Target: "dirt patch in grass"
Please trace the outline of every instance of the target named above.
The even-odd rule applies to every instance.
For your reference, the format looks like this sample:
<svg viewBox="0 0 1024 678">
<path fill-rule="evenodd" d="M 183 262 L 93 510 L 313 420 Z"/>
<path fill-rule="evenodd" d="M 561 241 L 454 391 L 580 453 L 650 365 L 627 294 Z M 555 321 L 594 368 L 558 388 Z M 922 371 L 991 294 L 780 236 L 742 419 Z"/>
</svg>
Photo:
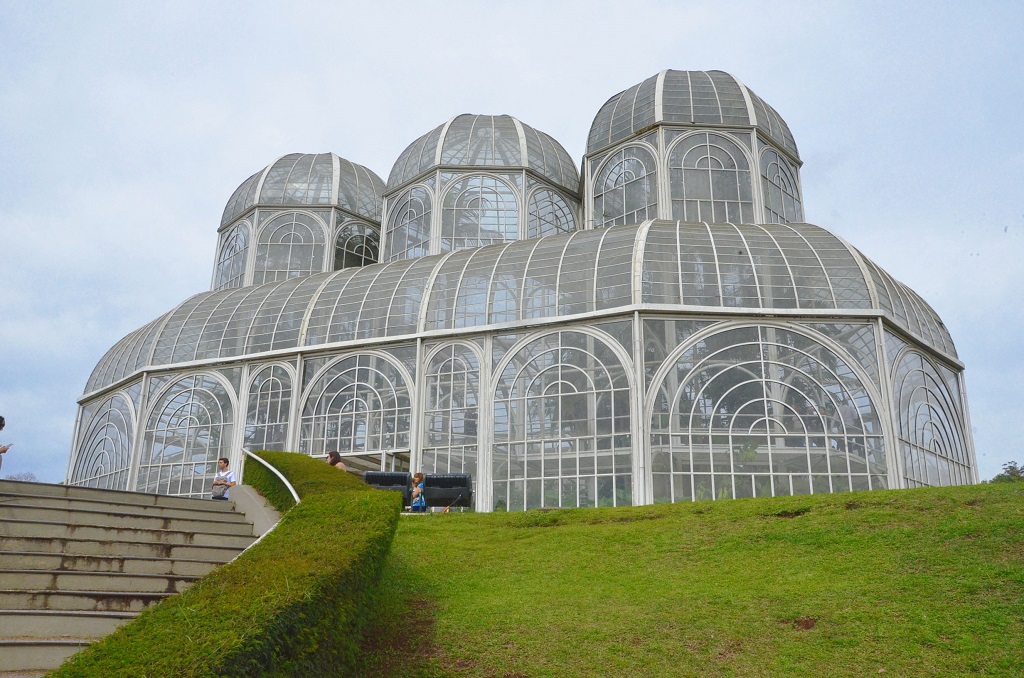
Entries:
<svg viewBox="0 0 1024 678">
<path fill-rule="evenodd" d="M 413 675 L 415 665 L 423 664 L 432 659 L 441 659 L 445 652 L 434 642 L 435 634 L 434 630 L 437 606 L 435 602 L 423 597 L 415 597 L 409 601 L 406 614 L 402 615 L 401 621 L 390 624 L 380 624 L 373 627 L 365 634 L 361 646 L 364 656 L 369 660 L 358 676 L 396 676 Z"/>
<path fill-rule="evenodd" d="M 864 506 L 864 504 L 860 502 L 854 501 L 847 501 L 844 506 L 846 510 L 853 510 L 858 509 Z"/>
<path fill-rule="evenodd" d="M 811 507 L 802 507 L 795 509 L 766 514 L 768 517 L 772 517 L 788 519 L 795 518 L 806 514 L 811 511 Z"/>
<path fill-rule="evenodd" d="M 742 653 L 743 647 L 742 642 L 734 640 L 728 642 L 717 651 L 716 658 L 719 661 L 729 661 L 735 659 Z"/>
<path fill-rule="evenodd" d="M 818 620 L 816 617 L 804 616 L 795 619 L 785 620 L 779 620 L 779 624 L 789 626 L 798 631 L 807 631 L 812 630 L 816 627 Z"/>
</svg>

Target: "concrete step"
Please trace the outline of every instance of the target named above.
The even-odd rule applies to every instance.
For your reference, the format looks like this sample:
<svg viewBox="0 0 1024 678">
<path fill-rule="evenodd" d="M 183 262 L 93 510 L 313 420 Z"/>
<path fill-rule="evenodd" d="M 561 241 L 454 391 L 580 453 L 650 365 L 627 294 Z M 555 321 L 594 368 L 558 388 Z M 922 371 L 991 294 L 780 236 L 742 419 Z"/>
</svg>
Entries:
<svg viewBox="0 0 1024 678">
<path fill-rule="evenodd" d="M 92 510 L 147 516 L 196 519 L 200 517 L 208 517 L 210 521 L 245 522 L 245 515 L 236 511 L 226 511 L 221 508 L 224 502 L 204 501 L 196 501 L 194 506 L 182 507 L 154 506 L 103 500 L 96 498 L 73 498 L 56 496 L 25 494 L 0 494 L 0 506 L 11 504 L 52 508 Z"/>
<path fill-rule="evenodd" d="M 81 571 L 102 573 L 109 572 L 136 574 L 154 574 L 184 576 L 203 576 L 222 563 L 212 561 L 162 558 L 146 558 L 119 556 L 86 556 L 57 553 L 22 552 L 0 552 L 0 570 L 18 569 L 23 570 L 57 570 L 70 572 Z"/>
<path fill-rule="evenodd" d="M 5 550 L 50 553 L 61 553 L 72 555 L 114 557 L 158 558 L 197 560 L 226 563 L 243 550 L 236 546 L 182 544 L 59 538 L 28 536 L 30 537 L 6 537 L 0 541 Z"/>
<path fill-rule="evenodd" d="M 195 576 L 186 576 L 100 572 L 74 572 L 34 570 L 0 570 L 0 589 L 13 590 L 97 591 L 108 592 L 176 593 L 182 591 L 199 578 Z"/>
<path fill-rule="evenodd" d="M 0 520 L 0 537 L 43 537 L 61 539 L 144 542 L 170 544 L 214 545 L 244 548 L 255 540 L 254 536 L 222 533 L 214 530 L 192 531 L 95 526 L 89 525 L 71 525 L 56 521 L 10 520 Z"/>
<path fill-rule="evenodd" d="M 135 618 L 137 613 L 129 612 L 63 611 L 45 610 L 0 610 L 0 638 L 47 638 L 64 637 L 87 638 L 101 638 L 112 632 L 119 626 Z"/>
<path fill-rule="evenodd" d="M 0 494 L 9 495 L 26 495 L 76 498 L 97 501 L 106 501 L 143 506 L 156 506 L 186 508 L 199 508 L 207 510 L 230 512 L 234 507 L 233 501 L 222 501 L 141 493 L 47 484 L 0 480 Z"/>
<path fill-rule="evenodd" d="M 66 610 L 89 611 L 140 612 L 146 607 L 173 594 L 164 592 L 154 593 L 83 591 L 62 591 L 27 589 L 25 590 L 0 590 L 0 609 L 9 610 Z"/>
<path fill-rule="evenodd" d="M 197 532 L 202 531 L 213 531 L 218 533 L 254 536 L 252 525 L 237 518 L 237 514 L 213 514 L 214 518 L 205 516 L 184 518 L 180 517 L 142 516 L 130 513 L 73 508 L 57 508 L 25 505 L 6 502 L 0 502 L 0 521 L 24 520 L 62 523 L 70 525 L 82 525 L 124 528 L 137 528 Z M 216 519 L 217 515 L 231 516 L 230 520 Z"/>
<path fill-rule="evenodd" d="M 38 675 L 38 669 L 50 670 L 55 669 L 67 658 L 88 646 L 92 641 L 88 639 L 52 639 L 0 640 L 0 671 L 9 672 L 18 672 L 22 675 Z"/>
</svg>

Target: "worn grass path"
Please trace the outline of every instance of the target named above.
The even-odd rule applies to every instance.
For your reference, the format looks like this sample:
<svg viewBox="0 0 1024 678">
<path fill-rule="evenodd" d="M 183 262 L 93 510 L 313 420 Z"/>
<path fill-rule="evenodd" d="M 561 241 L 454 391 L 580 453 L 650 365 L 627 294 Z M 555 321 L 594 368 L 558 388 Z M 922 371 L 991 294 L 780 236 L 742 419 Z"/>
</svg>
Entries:
<svg viewBox="0 0 1024 678">
<path fill-rule="evenodd" d="M 1024 483 L 968 487 L 698 503 L 682 505 L 501 514 L 410 517 L 401 519 L 377 602 L 380 618 L 369 642 L 366 675 L 453 676 L 927 675 L 1019 675 L 1024 673 Z"/>
</svg>

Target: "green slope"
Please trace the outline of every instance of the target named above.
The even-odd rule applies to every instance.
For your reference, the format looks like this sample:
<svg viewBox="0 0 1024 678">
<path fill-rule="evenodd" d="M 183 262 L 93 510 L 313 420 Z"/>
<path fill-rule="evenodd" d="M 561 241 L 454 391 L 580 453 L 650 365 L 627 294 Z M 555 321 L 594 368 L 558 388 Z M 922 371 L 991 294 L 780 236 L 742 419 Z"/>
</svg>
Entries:
<svg viewBox="0 0 1024 678">
<path fill-rule="evenodd" d="M 365 648 L 371 661 L 365 675 L 475 676 L 902 675 L 1024 674 L 1024 482 L 970 487 L 717 502 L 622 509 L 575 510 L 510 514 L 403 517 L 400 522 L 377 603 L 378 623 Z"/>
</svg>

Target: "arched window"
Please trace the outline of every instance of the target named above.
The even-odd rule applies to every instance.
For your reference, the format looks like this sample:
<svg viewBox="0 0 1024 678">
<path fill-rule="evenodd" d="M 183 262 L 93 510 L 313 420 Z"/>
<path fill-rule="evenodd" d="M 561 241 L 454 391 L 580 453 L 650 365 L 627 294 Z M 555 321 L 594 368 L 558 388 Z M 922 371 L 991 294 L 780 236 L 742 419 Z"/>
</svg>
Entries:
<svg viewBox="0 0 1024 678">
<path fill-rule="evenodd" d="M 213 289 L 215 291 L 243 286 L 249 238 L 249 224 L 246 220 L 232 227 L 223 238 L 218 256 Z"/>
<path fill-rule="evenodd" d="M 392 202 L 387 224 L 387 244 L 386 261 L 417 258 L 429 254 L 432 204 L 430 194 L 424 187 L 414 186 Z"/>
<path fill-rule="evenodd" d="M 299 213 L 285 213 L 277 216 L 261 227 L 258 239 L 254 277 L 255 285 L 323 272 L 324 268 L 325 240 L 323 225 L 311 215 Z"/>
<path fill-rule="evenodd" d="M 652 478 L 655 502 L 664 502 L 836 492 L 886 488 L 886 456 L 878 411 L 863 383 L 845 359 L 811 337 L 790 330 L 761 326 L 723 330 L 692 343 L 676 358 L 659 385 L 651 417 Z"/>
<path fill-rule="evenodd" d="M 269 450 L 284 451 L 287 440 L 291 394 L 291 379 L 287 370 L 281 365 L 266 366 L 257 373 L 250 386 L 246 412 L 245 445 L 251 450 Z"/>
<path fill-rule="evenodd" d="M 923 355 L 915 351 L 907 351 L 900 356 L 894 370 L 893 382 L 896 417 L 899 426 L 898 435 L 901 444 L 906 482 L 909 487 L 959 485 L 973 483 L 970 460 L 965 442 L 965 427 L 956 398 L 935 365 Z"/>
<path fill-rule="evenodd" d="M 768 149 L 761 155 L 761 175 L 765 206 L 765 220 L 769 223 L 803 222 L 803 215 L 799 187 L 794 170 L 787 161 L 774 150 Z"/>
<path fill-rule="evenodd" d="M 656 218 L 658 197 L 656 164 L 651 153 L 643 147 L 631 146 L 614 153 L 600 171 L 594 184 L 594 203 L 593 218 L 595 228 L 617 225 L 639 223 L 650 218 Z"/>
<path fill-rule="evenodd" d="M 146 492 L 199 497 L 208 494 L 216 467 L 217 458 L 229 456 L 233 417 L 231 401 L 226 390 L 220 381 L 210 376 L 189 376 L 179 380 L 166 389 L 151 410 L 146 429 L 136 490 Z"/>
<path fill-rule="evenodd" d="M 496 177 L 480 175 L 462 177 L 454 183 L 444 196 L 440 252 L 483 246 L 518 239 L 518 209 L 515 194 L 510 186 Z"/>
<path fill-rule="evenodd" d="M 611 348 L 593 335 L 564 330 L 531 341 L 516 352 L 497 380 L 494 398 L 493 493 L 495 510 L 520 510 L 547 507 L 627 506 L 632 504 L 632 440 L 630 430 L 630 389 L 625 369 Z"/>
<path fill-rule="evenodd" d="M 531 194 L 528 207 L 528 227 L 527 238 L 534 238 L 571 232 L 577 229 L 576 219 L 572 210 L 563 197 L 556 192 L 549 189 L 538 189 Z"/>
<path fill-rule="evenodd" d="M 335 245 L 334 271 L 352 267 L 360 267 L 378 262 L 379 232 L 369 224 L 357 221 L 349 221 L 339 227 Z"/>
<path fill-rule="evenodd" d="M 421 468 L 426 473 L 468 473 L 477 479 L 477 460 L 479 365 L 475 353 L 464 345 L 452 345 L 442 349 L 431 358 L 425 375 L 426 399 L 424 414 L 424 437 Z"/>
<path fill-rule="evenodd" d="M 134 432 L 134 419 L 130 404 L 124 396 L 116 394 L 103 401 L 83 426 L 73 469 L 68 484 L 105 489 L 126 490 L 132 451 L 132 436 Z"/>
<path fill-rule="evenodd" d="M 754 223 L 753 202 L 750 167 L 744 152 L 736 143 L 723 135 L 711 133 L 699 133 L 682 138 L 670 151 L 668 160 L 673 219 L 688 221 L 704 221 L 714 223 Z"/>
<path fill-rule="evenodd" d="M 317 456 L 336 450 L 342 454 L 349 468 L 355 470 L 409 470 L 409 460 L 411 404 L 408 386 L 398 369 L 388 360 L 380 356 L 360 354 L 347 357 L 332 365 L 316 378 L 302 407 L 300 442 L 300 452 Z"/>
</svg>

